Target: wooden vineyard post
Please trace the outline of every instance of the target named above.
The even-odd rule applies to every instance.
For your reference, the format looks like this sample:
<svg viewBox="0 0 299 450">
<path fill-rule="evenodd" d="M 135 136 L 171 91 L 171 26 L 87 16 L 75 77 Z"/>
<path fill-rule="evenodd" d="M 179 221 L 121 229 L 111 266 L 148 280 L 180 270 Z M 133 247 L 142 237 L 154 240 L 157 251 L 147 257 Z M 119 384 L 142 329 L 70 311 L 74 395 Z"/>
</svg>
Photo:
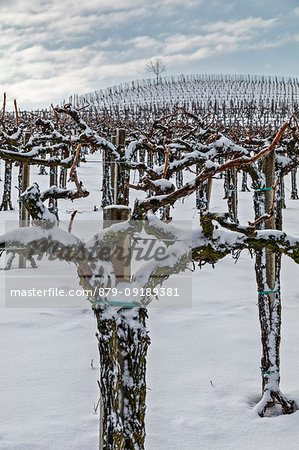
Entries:
<svg viewBox="0 0 299 450">
<path fill-rule="evenodd" d="M 19 192 L 20 195 L 28 188 L 30 179 L 30 167 L 28 163 L 22 163 L 20 170 L 21 172 L 21 192 Z M 19 216 L 19 227 L 24 227 L 29 226 L 30 222 L 30 218 L 27 210 L 22 202 L 20 202 L 20 204 L 19 209 L 20 207 Z M 26 260 L 24 256 L 23 255 L 19 255 L 19 268 L 26 268 Z M 24 143 L 25 145 L 28 141 L 30 137 L 30 133 L 25 133 L 24 138 Z"/>
<path fill-rule="evenodd" d="M 112 157 L 111 172 L 111 182 L 113 197 L 113 205 L 105 206 L 103 209 L 103 227 L 106 228 L 115 222 L 120 222 L 129 220 L 131 211 L 128 205 L 129 201 L 128 195 L 123 198 L 120 195 L 120 183 L 122 180 L 122 172 L 114 157 Z M 122 281 L 130 281 L 130 265 L 126 266 L 125 261 L 121 261 L 115 257 L 112 262 L 114 267 L 117 282 Z M 116 135 L 111 138 L 112 144 L 123 148 L 125 145 L 125 129 L 116 129 Z M 122 248 L 125 255 L 129 253 L 131 244 L 130 239 L 126 236 L 125 241 L 117 245 Z M 121 203 L 123 199 L 125 203 Z"/>
<path fill-rule="evenodd" d="M 263 171 L 265 176 L 266 186 L 271 188 L 274 184 L 275 172 L 275 152 L 273 151 L 263 160 Z M 272 251 L 266 248 L 266 279 L 268 286 L 270 290 L 274 290 L 275 284 L 275 253 L 271 252 Z M 273 199 L 273 190 L 265 190 L 265 208 L 267 212 L 271 210 Z M 275 215 L 269 220 L 266 223 L 266 229 L 275 229 Z M 268 294 L 270 298 L 271 305 L 273 305 L 274 298 L 274 294 Z"/>
<path fill-rule="evenodd" d="M 116 278 L 116 282 L 129 281 L 131 276 L 130 269 L 130 264 L 126 264 L 126 257 L 120 260 L 119 256 L 122 251 L 124 256 L 130 254 L 130 250 L 131 242 L 129 237 L 126 236 L 123 242 L 118 242 L 117 247 L 122 250 L 115 252 L 115 256 L 112 257 L 112 262 L 114 267 L 114 271 Z M 113 205 L 103 208 L 103 227 L 107 228 L 114 223 L 126 221 L 130 219 L 131 210 L 128 206 L 120 205 Z"/>
<path fill-rule="evenodd" d="M 228 188 L 229 190 L 228 195 L 229 211 L 231 215 L 232 220 L 236 223 L 238 223 L 238 206 L 237 185 L 237 171 L 236 167 L 232 167 L 234 168 L 228 170 L 229 187 Z"/>
<path fill-rule="evenodd" d="M 121 170 L 114 157 L 112 157 L 111 172 L 111 187 L 112 191 L 113 205 L 105 206 L 103 209 L 103 227 L 106 228 L 110 226 L 114 222 L 125 221 L 129 220 L 131 211 L 128 206 L 129 200 L 128 196 L 124 199 L 125 203 L 121 202 L 122 198 L 120 198 L 120 189 L 119 189 L 122 177 Z M 130 267 L 126 267 L 124 262 L 116 259 L 115 257 L 112 262 L 114 266 L 117 281 L 126 281 L 130 280 Z M 116 135 L 111 137 L 111 143 L 118 147 L 125 147 L 125 129 L 116 129 Z M 118 245 L 123 248 L 123 252 L 130 252 L 130 242 L 127 237 L 124 242 Z"/>
<path fill-rule="evenodd" d="M 104 153 L 103 174 L 103 188 L 102 207 L 113 204 L 115 205 L 120 204 L 128 206 L 129 202 L 129 190 L 126 184 L 129 180 L 128 171 L 124 171 L 117 162 L 115 156 L 108 154 L 106 149 Z M 111 136 L 111 143 L 118 148 L 123 148 L 125 145 L 125 129 L 117 129 L 115 135 Z M 104 213 L 104 221 L 105 219 L 105 211 Z"/>
<path fill-rule="evenodd" d="M 129 202 L 129 189 L 127 185 L 129 181 L 129 172 L 121 167 L 118 163 L 114 157 L 112 157 L 111 163 L 111 185 L 113 201 L 114 205 L 124 205 L 128 206 Z M 116 129 L 116 135 L 111 137 L 111 143 L 121 149 L 125 148 L 125 142 L 126 134 L 125 129 Z"/>
<path fill-rule="evenodd" d="M 117 185 L 118 177 L 118 172 L 116 162 L 116 160 L 114 156 L 112 156 L 111 161 L 111 184 L 113 203 L 116 204 L 117 204 L 117 200 L 118 184 Z M 111 143 L 116 146 L 118 145 L 117 138 L 117 136 L 116 135 L 111 137 Z"/>
<path fill-rule="evenodd" d="M 209 207 L 211 196 L 212 188 L 212 184 L 213 178 L 211 177 L 209 179 L 208 177 L 207 187 L 207 191 L 206 195 L 207 197 L 208 205 Z"/>
</svg>

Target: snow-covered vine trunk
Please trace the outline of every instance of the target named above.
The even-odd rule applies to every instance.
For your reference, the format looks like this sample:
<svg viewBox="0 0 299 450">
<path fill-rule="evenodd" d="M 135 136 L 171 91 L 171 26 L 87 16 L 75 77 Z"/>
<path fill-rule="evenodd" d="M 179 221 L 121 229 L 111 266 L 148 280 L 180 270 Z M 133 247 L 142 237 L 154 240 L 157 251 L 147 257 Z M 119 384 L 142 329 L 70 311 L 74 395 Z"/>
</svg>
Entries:
<svg viewBox="0 0 299 450">
<path fill-rule="evenodd" d="M 209 210 L 209 204 L 211 196 L 212 186 L 212 178 L 209 178 L 209 179 L 199 186 L 196 191 L 196 208 L 199 209 L 201 214 Z M 202 168 L 199 164 L 196 167 L 196 171 L 197 175 L 199 174 Z"/>
<path fill-rule="evenodd" d="M 139 162 L 145 162 L 146 155 L 146 151 L 144 149 L 140 149 L 138 153 L 139 153 Z M 144 175 L 144 171 L 142 168 L 139 172 L 139 178 L 142 178 Z"/>
<path fill-rule="evenodd" d="M 285 186 L 284 175 L 280 175 L 279 185 L 280 197 L 281 207 L 282 209 L 286 209 L 285 196 Z"/>
<path fill-rule="evenodd" d="M 283 212 L 284 207 L 285 209 L 285 200 L 282 195 L 281 188 L 282 188 L 282 184 L 280 183 L 278 183 L 276 191 L 276 201 L 275 220 L 275 229 L 280 230 L 282 230 Z"/>
<path fill-rule="evenodd" d="M 268 249 L 264 249 L 256 252 L 256 261 L 255 266 L 258 294 L 259 320 L 260 320 L 262 353 L 261 364 L 262 386 L 262 397 L 256 408 L 258 414 L 262 417 L 268 414 L 277 414 L 275 407 L 280 408 L 279 413 L 285 414 L 289 414 L 293 412 L 295 408 L 295 402 L 287 399 L 280 391 L 280 351 L 281 329 L 281 300 L 280 281 L 281 259 L 281 255 L 276 255 Z M 265 185 L 260 187 L 255 193 L 255 212 L 256 218 L 271 210 L 273 198 L 273 190 L 270 189 L 274 185 L 275 167 L 275 155 L 273 151 L 263 162 L 263 177 Z M 275 229 L 275 215 L 265 223 L 260 223 L 258 228 Z M 281 202 L 278 202 L 277 207 L 281 208 Z M 280 218 L 282 214 L 278 214 Z"/>
<path fill-rule="evenodd" d="M 67 169 L 63 167 L 60 168 L 59 181 L 59 187 L 62 189 L 66 189 L 67 177 Z"/>
<path fill-rule="evenodd" d="M 4 210 L 5 211 L 9 209 L 11 210 L 13 209 L 11 199 L 11 191 L 12 171 L 12 163 L 6 162 L 5 162 L 4 183 L 4 187 L 2 201 L 0 208 L 0 211 Z"/>
<path fill-rule="evenodd" d="M 241 191 L 243 192 L 248 191 L 250 190 L 247 185 L 247 181 L 248 175 L 246 171 L 242 171 L 242 184 Z"/>
<path fill-rule="evenodd" d="M 67 169 L 64 167 L 60 167 L 59 180 L 59 187 L 62 189 L 66 189 L 67 179 Z M 63 157 L 65 158 L 69 157 L 70 153 L 70 151 L 71 150 L 68 149 L 64 150 Z"/>
<path fill-rule="evenodd" d="M 28 188 L 30 179 L 30 167 L 28 163 L 23 163 L 20 165 L 18 178 L 19 186 L 19 193 L 21 194 Z M 26 227 L 30 225 L 30 217 L 28 212 L 25 206 L 22 202 L 19 202 L 19 227 Z M 23 255 L 19 255 L 19 268 L 26 268 L 26 260 Z"/>
<path fill-rule="evenodd" d="M 58 167 L 56 166 L 51 166 L 50 169 L 50 181 L 49 183 L 50 187 L 55 186 L 57 186 L 58 175 L 57 173 Z M 58 209 L 57 207 L 58 203 L 56 198 L 52 198 L 52 196 L 49 200 L 49 207 L 48 205 L 49 210 L 57 216 L 58 216 Z"/>
<path fill-rule="evenodd" d="M 176 185 L 178 189 L 182 187 L 183 185 L 184 180 L 183 175 L 183 171 L 181 170 L 176 173 Z M 177 156 L 179 160 L 181 157 L 181 151 L 178 151 L 178 155 Z"/>
<path fill-rule="evenodd" d="M 112 204 L 113 203 L 113 199 L 111 183 L 111 164 L 112 158 L 110 154 L 107 150 L 103 150 L 102 156 L 103 158 L 103 165 L 102 186 L 102 194 L 101 207 L 104 208 L 104 207 Z"/>
<path fill-rule="evenodd" d="M 297 168 L 293 168 L 291 172 L 291 199 L 298 199 L 297 182 L 296 178 L 297 172 Z"/>
<path fill-rule="evenodd" d="M 228 197 L 228 191 L 229 187 L 228 180 L 228 171 L 226 171 L 224 172 L 223 185 L 224 191 L 224 195 L 223 199 L 227 199 Z"/>
<path fill-rule="evenodd" d="M 129 191 L 128 184 L 130 180 L 130 175 L 128 170 L 124 170 L 119 166 L 121 165 L 117 165 L 116 170 L 117 168 L 117 178 L 118 182 L 117 183 L 118 187 L 117 192 L 116 204 L 128 206 L 129 202 Z"/>
<path fill-rule="evenodd" d="M 18 202 L 18 206 L 19 222 L 21 222 L 22 218 L 21 220 L 22 203 L 20 197 L 23 191 L 22 188 L 22 178 L 23 180 L 22 172 L 23 172 L 22 168 L 22 164 L 19 165 L 18 182 L 18 189 L 19 195 Z"/>
<path fill-rule="evenodd" d="M 144 449 L 145 439 L 146 358 L 148 347 L 150 342 L 146 328 L 147 313 L 145 308 L 133 307 L 135 308 L 117 310 L 112 307 L 105 309 L 95 309 L 98 327 L 98 343 L 100 358 L 100 383 L 101 405 L 100 430 L 100 450 L 118 450 L 122 449 L 139 450 Z"/>
<path fill-rule="evenodd" d="M 238 206 L 237 185 L 237 173 L 236 168 L 232 168 L 227 170 L 227 194 L 228 210 L 230 217 L 233 222 L 238 223 Z"/>
<path fill-rule="evenodd" d="M 280 391 L 280 351 L 281 329 L 281 302 L 280 281 L 281 255 L 274 255 L 275 272 L 273 277 L 272 268 L 268 274 L 271 278 L 267 278 L 267 266 L 269 271 L 270 267 L 269 262 L 269 255 L 267 255 L 267 250 L 261 250 L 256 257 L 256 273 L 258 289 L 258 297 L 259 315 L 261 331 L 262 354 L 261 363 L 262 385 L 262 398 L 256 407 L 258 414 L 262 417 L 268 414 L 277 414 L 277 412 L 287 414 L 294 412 L 295 408 L 295 402 L 287 399 Z M 274 409 L 275 405 L 280 405 L 280 412 Z"/>
<path fill-rule="evenodd" d="M 44 165 L 40 165 L 39 167 L 39 171 L 38 175 L 46 175 L 47 173 L 46 169 Z"/>
<path fill-rule="evenodd" d="M 130 180 L 130 174 L 129 170 L 124 170 L 120 164 L 115 164 L 115 173 L 116 177 L 115 178 L 116 182 L 115 186 L 113 186 L 116 191 L 115 199 L 115 203 L 119 205 L 123 205 L 128 206 L 129 202 L 129 189 L 128 184 Z M 124 148 L 126 141 L 126 133 L 125 129 L 119 128 L 116 131 L 116 145 L 118 145 L 118 148 Z"/>
</svg>

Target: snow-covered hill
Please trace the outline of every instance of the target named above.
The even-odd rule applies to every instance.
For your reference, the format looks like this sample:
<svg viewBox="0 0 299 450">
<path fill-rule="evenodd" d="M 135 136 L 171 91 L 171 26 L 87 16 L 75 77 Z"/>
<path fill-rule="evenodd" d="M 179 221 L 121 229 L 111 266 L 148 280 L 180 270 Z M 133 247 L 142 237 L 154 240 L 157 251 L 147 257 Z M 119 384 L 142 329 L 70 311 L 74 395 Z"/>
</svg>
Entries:
<svg viewBox="0 0 299 450">
<path fill-rule="evenodd" d="M 99 111 L 109 111 L 114 114 L 122 114 L 126 113 L 137 117 L 141 114 L 157 115 L 166 110 L 170 110 L 176 105 L 182 106 L 191 111 L 203 113 L 210 112 L 226 122 L 241 116 L 246 120 L 259 119 L 268 124 L 270 120 L 283 120 L 299 105 L 299 78 L 290 78 L 244 75 L 197 75 L 183 75 L 176 77 L 163 77 L 158 84 L 152 79 L 133 81 L 83 95 L 73 95 L 68 101 L 76 106 L 91 105 Z"/>
</svg>

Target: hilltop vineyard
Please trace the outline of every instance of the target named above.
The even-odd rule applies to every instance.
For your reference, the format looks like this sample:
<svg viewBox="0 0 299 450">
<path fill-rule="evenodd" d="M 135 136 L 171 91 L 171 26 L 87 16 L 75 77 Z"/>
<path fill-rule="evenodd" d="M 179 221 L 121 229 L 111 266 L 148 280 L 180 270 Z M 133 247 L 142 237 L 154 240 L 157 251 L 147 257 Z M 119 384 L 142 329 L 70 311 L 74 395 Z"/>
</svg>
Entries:
<svg viewBox="0 0 299 450">
<path fill-rule="evenodd" d="M 76 95 L 70 97 L 69 102 L 76 107 L 81 107 L 89 104 L 95 114 L 102 114 L 122 120 L 140 122 L 147 118 L 155 119 L 165 114 L 176 106 L 181 106 L 193 113 L 204 116 L 209 113 L 213 115 L 215 122 L 225 126 L 237 125 L 242 127 L 269 126 L 276 128 L 289 117 L 299 104 L 299 79 L 291 78 L 244 75 L 204 75 L 183 75 L 176 77 L 163 77 L 158 83 L 153 79 L 142 80 L 126 83 L 80 96 Z"/>
</svg>

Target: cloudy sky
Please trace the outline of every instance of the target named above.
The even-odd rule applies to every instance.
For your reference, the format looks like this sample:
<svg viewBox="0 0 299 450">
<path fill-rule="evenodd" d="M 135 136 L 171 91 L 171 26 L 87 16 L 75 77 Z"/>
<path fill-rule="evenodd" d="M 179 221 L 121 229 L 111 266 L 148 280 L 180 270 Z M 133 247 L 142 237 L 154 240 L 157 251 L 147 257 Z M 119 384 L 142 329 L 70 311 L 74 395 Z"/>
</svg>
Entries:
<svg viewBox="0 0 299 450">
<path fill-rule="evenodd" d="M 10 103 L 16 98 L 21 109 L 48 106 L 52 102 L 56 104 L 74 93 L 82 94 L 126 81 L 148 77 L 144 66 L 150 58 L 162 57 L 168 64 L 166 75 L 186 73 L 230 73 L 298 76 L 299 12 L 298 0 L 253 0 L 247 1 L 211 0 L 32 0 L 0 0 L 0 77 L 1 95 L 6 90 Z"/>
</svg>

